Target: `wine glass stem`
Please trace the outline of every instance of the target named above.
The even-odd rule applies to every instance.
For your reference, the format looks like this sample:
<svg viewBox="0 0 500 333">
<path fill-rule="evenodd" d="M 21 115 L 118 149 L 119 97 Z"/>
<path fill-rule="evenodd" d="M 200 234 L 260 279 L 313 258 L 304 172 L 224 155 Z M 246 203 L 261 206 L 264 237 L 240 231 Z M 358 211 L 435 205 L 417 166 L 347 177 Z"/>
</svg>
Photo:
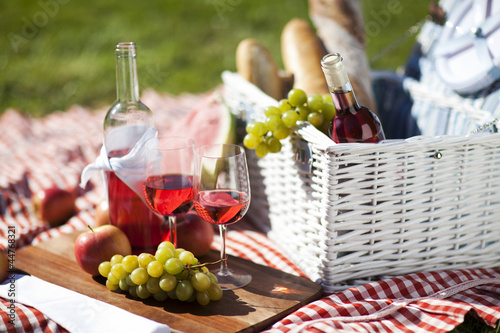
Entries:
<svg viewBox="0 0 500 333">
<path fill-rule="evenodd" d="M 176 248 L 177 246 L 177 233 L 176 220 L 176 216 L 168 216 L 168 223 L 170 235 L 170 241 Z"/>
<path fill-rule="evenodd" d="M 221 263 L 219 273 L 219 275 L 228 275 L 229 271 L 228 270 L 227 262 L 226 249 L 226 232 L 227 228 L 226 225 L 219 225 L 220 235 L 222 241 L 221 242 L 221 248 L 220 255 Z"/>
</svg>

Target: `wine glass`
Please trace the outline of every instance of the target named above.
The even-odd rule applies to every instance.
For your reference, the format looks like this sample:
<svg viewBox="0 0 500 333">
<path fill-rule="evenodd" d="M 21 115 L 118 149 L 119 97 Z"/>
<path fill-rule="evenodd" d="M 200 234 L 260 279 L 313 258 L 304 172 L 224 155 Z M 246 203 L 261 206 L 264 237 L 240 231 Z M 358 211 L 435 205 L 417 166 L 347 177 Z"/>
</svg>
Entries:
<svg viewBox="0 0 500 333">
<path fill-rule="evenodd" d="M 144 187 L 144 195 L 147 203 L 150 209 L 157 214 L 168 220 L 168 230 L 172 244 L 177 245 L 176 216 L 186 213 L 192 208 L 193 190 L 192 182 L 193 178 L 194 156 L 194 142 L 190 138 L 165 136 L 152 139 L 146 143 L 146 161 Z"/>
<path fill-rule="evenodd" d="M 248 209 L 251 197 L 247 163 L 244 149 L 240 146 L 227 144 L 216 144 L 198 147 L 195 151 L 195 169 L 193 181 L 194 206 L 199 216 L 209 223 L 219 225 L 221 240 L 221 264 L 219 270 L 214 271 L 223 290 L 229 290 L 239 288 L 248 284 L 252 278 L 250 274 L 228 268 L 226 252 L 226 234 L 227 226 L 238 221 L 244 216 Z"/>
</svg>

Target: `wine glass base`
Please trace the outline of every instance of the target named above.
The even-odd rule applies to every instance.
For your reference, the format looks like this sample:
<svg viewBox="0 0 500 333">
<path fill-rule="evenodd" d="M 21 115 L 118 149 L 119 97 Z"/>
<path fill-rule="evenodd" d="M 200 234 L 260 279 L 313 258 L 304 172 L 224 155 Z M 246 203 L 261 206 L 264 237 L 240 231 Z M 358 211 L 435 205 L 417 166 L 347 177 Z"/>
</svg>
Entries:
<svg viewBox="0 0 500 333">
<path fill-rule="evenodd" d="M 251 275 L 243 271 L 239 270 L 228 269 L 228 271 L 222 273 L 218 270 L 212 271 L 213 274 L 215 274 L 218 280 L 218 283 L 222 290 L 232 290 L 240 288 L 245 286 L 250 283 L 252 279 Z"/>
</svg>

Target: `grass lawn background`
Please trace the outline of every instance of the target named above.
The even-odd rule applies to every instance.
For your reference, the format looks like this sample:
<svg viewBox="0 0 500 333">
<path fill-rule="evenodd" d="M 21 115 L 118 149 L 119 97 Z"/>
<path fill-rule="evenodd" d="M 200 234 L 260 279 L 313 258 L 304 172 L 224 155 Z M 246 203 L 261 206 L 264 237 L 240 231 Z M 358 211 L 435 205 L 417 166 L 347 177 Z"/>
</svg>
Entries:
<svg viewBox="0 0 500 333">
<path fill-rule="evenodd" d="M 173 94 L 208 91 L 221 82 L 220 73 L 225 70 L 235 70 L 235 50 L 240 40 L 250 37 L 256 38 L 266 45 L 281 66 L 280 36 L 282 28 L 292 17 L 308 18 L 307 0 L 198 0 L 194 1 L 160 0 L 137 1 L 127 0 L 116 2 L 91 0 L 87 1 L 65 0 L 17 0 L 3 1 L 0 16 L 0 113 L 11 106 L 36 117 L 77 104 L 93 108 L 109 105 L 115 100 L 115 72 L 114 45 L 121 41 L 135 41 L 138 47 L 138 71 L 141 91 L 148 87 Z M 379 52 L 399 38 L 411 25 L 424 18 L 427 12 L 427 1 L 389 0 L 370 1 L 363 0 L 364 17 L 367 24 L 367 48 L 369 58 L 376 57 Z M 410 39 L 375 63 L 371 68 L 395 69 L 405 61 L 414 41 Z"/>
</svg>

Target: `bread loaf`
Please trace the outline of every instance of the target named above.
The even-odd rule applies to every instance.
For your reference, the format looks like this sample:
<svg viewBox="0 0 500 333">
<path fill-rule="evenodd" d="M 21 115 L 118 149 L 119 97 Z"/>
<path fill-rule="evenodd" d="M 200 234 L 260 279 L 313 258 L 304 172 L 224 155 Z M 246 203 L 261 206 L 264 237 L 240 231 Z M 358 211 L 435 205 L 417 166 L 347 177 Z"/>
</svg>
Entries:
<svg viewBox="0 0 500 333">
<path fill-rule="evenodd" d="M 281 46 L 283 63 L 286 71 L 293 73 L 294 79 L 293 87 L 303 89 L 308 95 L 315 94 L 324 94 L 328 93 L 328 88 L 320 64 L 322 58 L 326 53 L 325 49 L 310 23 L 302 19 L 295 18 L 288 22 L 283 29 L 281 37 Z"/>
<path fill-rule="evenodd" d="M 281 75 L 277 65 L 269 50 L 257 40 L 249 38 L 241 41 L 238 46 L 236 52 L 236 64 L 238 73 L 245 79 L 252 83 L 268 95 L 278 100 L 282 99 L 285 94 Z"/>
<path fill-rule="evenodd" d="M 341 54 L 344 59 L 344 63 L 359 104 L 368 107 L 377 114 L 375 101 L 371 85 L 370 70 L 365 50 L 365 41 L 364 26 L 362 14 L 361 0 L 309 0 L 309 10 L 310 16 L 317 30 L 317 33 L 329 53 L 337 52 Z"/>
</svg>

